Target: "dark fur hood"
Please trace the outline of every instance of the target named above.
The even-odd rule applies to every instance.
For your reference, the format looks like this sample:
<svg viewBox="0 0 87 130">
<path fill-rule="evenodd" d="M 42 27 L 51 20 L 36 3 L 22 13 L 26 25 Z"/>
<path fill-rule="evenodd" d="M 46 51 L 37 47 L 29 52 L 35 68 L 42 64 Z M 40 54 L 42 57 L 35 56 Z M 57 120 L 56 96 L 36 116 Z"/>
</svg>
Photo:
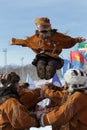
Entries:
<svg viewBox="0 0 87 130">
<path fill-rule="evenodd" d="M 0 89 L 0 105 L 2 103 L 9 98 L 13 97 L 14 98 L 19 99 L 19 96 L 16 89 L 12 86 L 7 87 L 5 86 L 1 88 Z"/>
</svg>

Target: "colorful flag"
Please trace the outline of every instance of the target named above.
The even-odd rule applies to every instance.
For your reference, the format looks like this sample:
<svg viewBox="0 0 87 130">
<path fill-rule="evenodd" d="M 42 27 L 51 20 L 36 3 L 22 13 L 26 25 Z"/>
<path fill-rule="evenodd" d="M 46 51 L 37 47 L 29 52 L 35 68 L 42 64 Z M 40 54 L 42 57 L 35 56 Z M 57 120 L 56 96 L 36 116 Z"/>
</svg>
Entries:
<svg viewBox="0 0 87 130">
<path fill-rule="evenodd" d="M 56 72 L 54 76 L 53 75 L 52 83 L 57 86 L 62 86 L 62 84 Z"/>
<path fill-rule="evenodd" d="M 70 59 L 71 63 L 70 68 L 83 68 L 84 62 L 84 56 L 78 51 L 71 51 L 70 54 Z"/>
<path fill-rule="evenodd" d="M 83 43 L 79 43 L 78 46 L 78 50 L 84 57 L 87 62 L 87 43 L 81 42 Z"/>
<path fill-rule="evenodd" d="M 87 43 L 82 42 L 78 44 L 78 51 L 82 52 L 86 52 L 87 54 Z"/>
</svg>

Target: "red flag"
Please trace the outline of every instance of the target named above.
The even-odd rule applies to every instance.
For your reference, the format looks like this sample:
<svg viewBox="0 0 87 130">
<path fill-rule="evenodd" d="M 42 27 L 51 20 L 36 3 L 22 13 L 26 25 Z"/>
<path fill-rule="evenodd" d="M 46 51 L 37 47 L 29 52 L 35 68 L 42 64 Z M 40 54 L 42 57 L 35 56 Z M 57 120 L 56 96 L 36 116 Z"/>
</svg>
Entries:
<svg viewBox="0 0 87 130">
<path fill-rule="evenodd" d="M 73 61 L 77 61 L 82 63 L 83 65 L 84 63 L 84 57 L 81 53 L 77 51 L 78 52 L 72 51 L 70 53 L 70 57 L 71 63 Z"/>
</svg>

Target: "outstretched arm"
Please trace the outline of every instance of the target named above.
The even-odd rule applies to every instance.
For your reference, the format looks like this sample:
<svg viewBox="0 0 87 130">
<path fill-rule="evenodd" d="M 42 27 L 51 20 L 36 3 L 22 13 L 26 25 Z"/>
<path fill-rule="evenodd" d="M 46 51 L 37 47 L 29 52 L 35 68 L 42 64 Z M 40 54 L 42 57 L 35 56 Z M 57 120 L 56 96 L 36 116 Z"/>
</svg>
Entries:
<svg viewBox="0 0 87 130">
<path fill-rule="evenodd" d="M 25 40 L 21 39 L 12 38 L 10 42 L 10 45 L 16 45 L 25 46 L 26 47 L 27 42 L 26 38 Z"/>
<path fill-rule="evenodd" d="M 86 39 L 82 37 L 76 37 L 75 40 L 76 38 L 76 42 L 78 42 L 78 43 L 86 41 Z"/>
<path fill-rule="evenodd" d="M 81 42 L 85 42 L 86 40 L 86 38 L 80 37 L 76 37 L 74 38 L 70 36 L 62 34 L 63 33 L 58 33 L 58 35 L 57 36 L 60 41 L 60 44 L 57 44 L 61 46 L 57 46 L 65 49 L 67 49 L 73 47 L 74 45 Z"/>
</svg>

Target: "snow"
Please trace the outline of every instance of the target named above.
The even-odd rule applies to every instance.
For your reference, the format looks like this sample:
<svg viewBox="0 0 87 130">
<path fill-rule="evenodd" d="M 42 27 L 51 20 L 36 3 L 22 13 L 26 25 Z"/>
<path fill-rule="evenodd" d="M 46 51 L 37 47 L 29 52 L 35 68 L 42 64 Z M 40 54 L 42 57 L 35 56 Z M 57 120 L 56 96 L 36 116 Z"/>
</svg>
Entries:
<svg viewBox="0 0 87 130">
<path fill-rule="evenodd" d="M 31 127 L 30 130 L 52 130 L 52 126 L 46 126 L 44 127 L 37 128 L 35 127 Z"/>
<path fill-rule="evenodd" d="M 38 87 L 40 85 L 50 82 L 52 82 L 52 79 L 49 80 L 41 79 L 40 80 L 34 81 L 36 87 Z"/>
</svg>

